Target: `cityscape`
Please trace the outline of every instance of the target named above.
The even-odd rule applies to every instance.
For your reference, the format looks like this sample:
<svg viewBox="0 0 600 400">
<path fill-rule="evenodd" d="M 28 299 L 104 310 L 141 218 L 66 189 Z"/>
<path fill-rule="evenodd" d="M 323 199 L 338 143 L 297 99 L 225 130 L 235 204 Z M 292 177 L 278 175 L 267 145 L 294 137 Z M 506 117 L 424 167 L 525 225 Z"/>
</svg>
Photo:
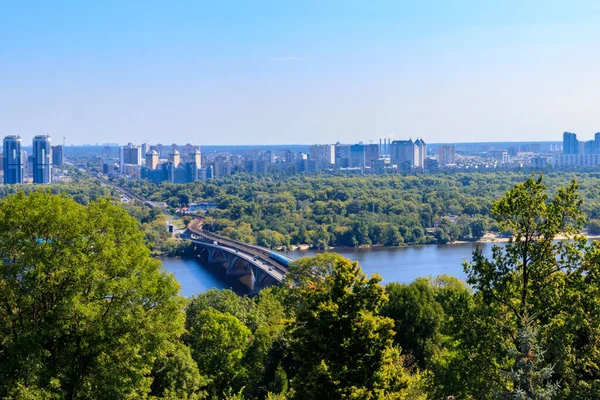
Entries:
<svg viewBox="0 0 600 400">
<path fill-rule="evenodd" d="M 2 1 L 0 2 L 0 272 L 0 400 L 600 400 L 600 122 L 597 109 L 600 86 L 600 2 L 591 0 L 419 1 L 234 1 Z"/>
<path fill-rule="evenodd" d="M 292 151 L 282 144 L 277 150 L 258 147 L 237 151 L 233 145 L 230 151 L 213 151 L 202 153 L 200 145 L 128 144 L 124 146 L 106 143 L 97 154 L 96 165 L 90 165 L 109 177 L 119 176 L 135 179 L 147 179 L 157 184 L 162 182 L 183 183 L 222 178 L 233 174 L 244 173 L 252 175 L 286 175 L 320 173 L 371 174 L 411 174 L 444 172 L 463 172 L 505 170 L 540 170 L 573 168 L 584 169 L 600 166 L 600 133 L 596 133 L 593 140 L 579 141 L 575 133 L 564 132 L 562 142 L 439 144 L 428 145 L 423 138 L 400 140 L 381 138 L 378 143 L 337 144 L 321 144 L 302 146 L 304 151 Z M 63 179 L 62 170 L 65 160 L 65 144 L 52 146 L 50 135 L 35 135 L 30 152 L 23 150 L 20 136 L 10 135 L 4 138 L 1 166 L 5 184 L 29 183 L 48 184 Z"/>
</svg>

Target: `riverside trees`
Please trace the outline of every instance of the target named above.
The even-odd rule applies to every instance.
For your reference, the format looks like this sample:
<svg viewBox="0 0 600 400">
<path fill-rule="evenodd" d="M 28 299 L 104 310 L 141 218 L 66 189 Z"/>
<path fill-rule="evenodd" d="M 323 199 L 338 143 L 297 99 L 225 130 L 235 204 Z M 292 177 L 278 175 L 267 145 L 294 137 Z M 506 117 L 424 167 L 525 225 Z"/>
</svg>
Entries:
<svg viewBox="0 0 600 400">
<path fill-rule="evenodd" d="M 178 296 L 179 286 L 172 277 L 160 271 L 158 261 L 151 258 L 136 222 L 122 209 L 105 200 L 93 201 L 86 207 L 64 197 L 42 192 L 20 193 L 0 201 L 0 354 L 0 397 L 31 398 L 109 398 L 142 397 L 148 394 L 152 381 L 150 374 L 156 360 L 168 352 L 184 331 L 184 300 Z"/>
<path fill-rule="evenodd" d="M 521 398 L 600 399 L 600 246 L 574 235 L 582 225 L 582 205 L 575 182 L 549 193 L 541 178 L 530 177 L 493 203 L 494 224 L 514 238 L 504 247 L 496 247 L 490 259 L 477 251 L 466 268 L 472 288 L 452 277 L 422 278 L 410 284 L 391 283 L 381 287 L 379 277 L 365 277 L 357 264 L 331 253 L 296 261 L 288 271 L 284 285 L 264 290 L 253 298 L 235 296 L 234 292 L 212 290 L 185 301 L 177 296 L 177 285 L 149 256 L 138 227 L 123 209 L 103 199 L 84 207 L 64 197 L 40 193 L 7 197 L 0 205 L 0 398 L 240 398 L 253 399 L 276 398 L 377 398 L 434 399 L 452 397 L 470 399 Z M 555 241 L 557 234 L 567 235 L 569 240 Z"/>
</svg>

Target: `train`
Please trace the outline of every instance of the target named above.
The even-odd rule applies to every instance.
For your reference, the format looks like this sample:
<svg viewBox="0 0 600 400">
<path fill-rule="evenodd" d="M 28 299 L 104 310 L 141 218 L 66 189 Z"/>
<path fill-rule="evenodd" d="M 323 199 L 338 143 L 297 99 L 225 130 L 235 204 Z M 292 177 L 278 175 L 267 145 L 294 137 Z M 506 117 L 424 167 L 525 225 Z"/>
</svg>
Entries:
<svg viewBox="0 0 600 400">
<path fill-rule="evenodd" d="M 268 254 L 269 258 L 283 265 L 287 268 L 291 262 L 295 261 L 294 260 L 290 258 L 275 252 L 269 251 Z"/>
</svg>

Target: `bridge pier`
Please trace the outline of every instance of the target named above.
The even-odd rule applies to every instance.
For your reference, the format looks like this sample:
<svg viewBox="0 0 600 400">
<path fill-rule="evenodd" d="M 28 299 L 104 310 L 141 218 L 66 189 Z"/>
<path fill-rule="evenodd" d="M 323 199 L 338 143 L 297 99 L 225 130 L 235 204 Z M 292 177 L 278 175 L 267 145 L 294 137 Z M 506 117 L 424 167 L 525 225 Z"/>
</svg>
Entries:
<svg viewBox="0 0 600 400">
<path fill-rule="evenodd" d="M 252 274 L 252 270 L 251 270 L 250 265 L 246 260 L 236 255 L 229 253 L 225 253 L 225 255 L 227 262 L 226 274 L 232 276 L 241 276 L 245 275 Z"/>
<path fill-rule="evenodd" d="M 208 253 L 208 262 L 211 263 L 215 263 L 220 264 L 225 263 L 227 262 L 227 258 L 226 256 L 220 249 L 212 247 L 207 247 Z"/>
<path fill-rule="evenodd" d="M 252 249 L 246 249 L 243 244 L 240 248 L 230 243 L 224 245 L 221 240 L 212 240 L 210 237 L 207 239 L 192 232 L 190 235 L 194 245 L 190 247 L 198 257 L 209 263 L 220 265 L 225 271 L 226 275 L 238 278 L 244 285 L 249 287 L 253 292 L 257 292 L 266 287 L 276 285 L 280 282 L 278 277 L 281 276 L 282 267 L 275 263 L 268 255 L 259 253 Z"/>
</svg>

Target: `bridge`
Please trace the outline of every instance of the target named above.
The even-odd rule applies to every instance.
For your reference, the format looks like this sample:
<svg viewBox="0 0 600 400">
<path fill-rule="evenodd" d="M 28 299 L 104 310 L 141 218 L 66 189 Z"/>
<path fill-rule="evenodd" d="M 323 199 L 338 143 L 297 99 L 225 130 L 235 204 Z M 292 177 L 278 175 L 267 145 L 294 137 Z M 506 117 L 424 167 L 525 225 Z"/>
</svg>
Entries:
<svg viewBox="0 0 600 400">
<path fill-rule="evenodd" d="M 256 292 L 262 288 L 278 284 L 282 281 L 286 274 L 288 265 L 293 259 L 265 248 L 246 244 L 205 231 L 202 227 L 203 220 L 199 218 L 191 221 L 188 226 L 187 231 L 180 237 L 190 240 L 194 245 L 194 251 L 208 262 L 220 264 L 226 266 L 226 274 L 230 276 L 246 277 L 250 279 L 241 279 Z"/>
</svg>

